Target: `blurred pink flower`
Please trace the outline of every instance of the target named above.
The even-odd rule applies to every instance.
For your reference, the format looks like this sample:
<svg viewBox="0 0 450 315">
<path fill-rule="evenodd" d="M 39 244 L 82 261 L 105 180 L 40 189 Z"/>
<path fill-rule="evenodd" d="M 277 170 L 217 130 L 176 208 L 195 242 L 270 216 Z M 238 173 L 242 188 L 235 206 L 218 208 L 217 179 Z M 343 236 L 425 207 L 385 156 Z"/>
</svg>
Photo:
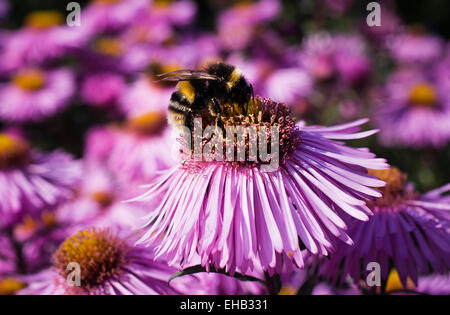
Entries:
<svg viewBox="0 0 450 315">
<path fill-rule="evenodd" d="M 387 39 L 387 46 L 392 56 L 397 62 L 404 63 L 426 63 L 436 61 L 443 53 L 443 41 L 437 36 L 419 33 L 402 33 Z"/>
<path fill-rule="evenodd" d="M 24 215 L 39 216 L 42 211 L 51 209 L 61 202 L 73 196 L 73 191 L 81 176 L 81 169 L 78 161 L 74 161 L 70 155 L 58 151 L 51 153 L 42 153 L 31 148 L 29 144 L 24 140 L 11 135 L 0 133 L 0 226 L 20 220 Z"/>
<path fill-rule="evenodd" d="M 169 277 L 177 271 L 163 263 L 157 263 L 153 261 L 152 249 L 131 246 L 130 238 L 112 229 L 89 229 L 81 231 L 66 239 L 55 253 L 53 258 L 54 266 L 37 274 L 23 277 L 28 286 L 17 294 L 34 295 L 63 295 L 67 294 L 88 295 L 128 295 L 132 294 L 141 295 L 182 294 L 179 290 L 168 285 Z M 71 262 L 77 262 L 82 266 L 81 281 L 81 286 L 71 286 L 66 282 L 67 272 L 67 265 Z M 184 285 L 193 276 L 186 276 L 180 285 Z M 77 246 L 80 250 L 76 251 L 70 249 Z M 100 252 L 98 248 L 104 249 Z"/>
<path fill-rule="evenodd" d="M 257 25 L 274 19 L 278 14 L 280 10 L 280 4 L 278 0 L 262 0 L 254 3 L 249 3 L 239 4 L 221 13 L 218 19 L 218 31 L 221 44 L 225 49 L 236 50 L 240 50 L 246 48 L 255 35 L 254 33 Z"/>
<path fill-rule="evenodd" d="M 433 200 L 423 200 L 420 195 L 407 184 L 407 176 L 394 167 L 388 170 L 368 172 L 387 182 L 383 193 L 383 197 L 368 203 L 369 208 L 373 211 L 374 215 L 369 222 L 352 221 L 349 225 L 348 233 L 355 243 L 351 248 L 342 242 L 337 246 L 336 251 L 329 259 L 324 259 L 319 268 L 319 275 L 330 279 L 334 282 L 344 282 L 348 274 L 356 282 L 364 278 L 367 273 L 366 267 L 368 263 L 375 262 L 380 264 L 381 278 L 383 282 L 387 279 L 390 271 L 394 268 L 398 273 L 400 281 L 406 286 L 408 277 L 416 284 L 419 273 L 426 274 L 432 270 L 438 273 L 447 273 L 450 267 L 450 245 L 448 241 L 450 237 L 450 223 L 447 212 L 450 208 L 450 204 L 441 203 L 438 196 Z"/>
<path fill-rule="evenodd" d="M 86 76 L 81 86 L 81 96 L 84 101 L 89 104 L 96 107 L 107 107 L 116 105 L 118 100 L 126 86 L 125 80 L 121 75 L 113 73 L 93 73 Z"/>
<path fill-rule="evenodd" d="M 139 205 L 122 202 L 130 198 L 134 191 L 128 183 L 120 183 L 107 168 L 98 163 L 87 161 L 84 166 L 84 171 L 85 175 L 81 183 L 76 198 L 60 206 L 57 210 L 57 216 L 60 221 L 74 224 L 85 227 L 113 227 L 123 229 L 135 228 L 139 224 L 139 220 L 144 214 L 144 208 Z M 151 203 L 145 206 L 151 206 Z"/>
<path fill-rule="evenodd" d="M 436 70 L 428 68 L 426 71 L 418 68 L 407 68 L 398 70 L 392 73 L 388 79 L 382 95 L 378 101 L 378 105 L 375 109 L 375 121 L 381 130 L 379 136 L 383 144 L 390 146 L 394 145 L 419 148 L 426 147 L 444 147 L 450 140 L 450 97 L 448 92 L 450 81 L 447 71 L 441 69 L 449 69 L 450 62 L 436 64 Z"/>
<path fill-rule="evenodd" d="M 75 91 L 75 81 L 73 73 L 69 69 L 63 68 L 51 70 L 36 69 L 23 69 L 15 73 L 12 77 L 9 82 L 0 84 L 0 118 L 10 122 L 19 122 L 40 121 L 54 115 L 65 107 L 69 102 Z"/>
<path fill-rule="evenodd" d="M 300 68 L 290 68 L 286 69 L 281 69 L 276 71 L 269 76 L 266 82 L 266 90 L 264 95 L 271 98 L 285 103 L 289 106 L 293 106 L 298 103 L 298 102 L 309 98 L 313 90 L 313 80 L 308 72 Z"/>
<path fill-rule="evenodd" d="M 11 33 L 5 40 L 2 56 L 0 60 L 0 70 L 10 72 L 25 67 L 45 61 L 51 58 L 61 57 L 73 48 L 79 48 L 85 41 L 85 37 L 83 33 L 62 24 L 64 21 L 64 16 L 56 11 L 34 11 L 26 19 L 26 25 L 20 29 Z"/>
<path fill-rule="evenodd" d="M 148 19 L 152 21 L 158 22 L 162 21 L 171 25 L 182 26 L 186 26 L 192 22 L 196 14 L 197 9 L 195 2 L 187 0 L 173 1 L 169 1 L 151 0 L 149 8 L 149 15 Z"/>
<path fill-rule="evenodd" d="M 299 57 L 301 65 L 310 72 L 312 76 L 319 80 L 329 80 L 336 76 L 339 82 L 352 86 L 358 85 L 364 82 L 371 70 L 370 61 L 366 54 L 366 47 L 364 42 L 359 36 L 350 34 L 339 34 L 317 33 L 307 37 L 304 41 Z"/>
<path fill-rule="evenodd" d="M 148 0 L 120 0 L 114 1 L 92 0 L 88 6 L 82 10 L 82 28 L 84 28 L 86 33 L 91 33 L 90 36 L 106 31 L 123 29 L 133 23 L 140 13 L 148 8 L 149 5 Z"/>
</svg>

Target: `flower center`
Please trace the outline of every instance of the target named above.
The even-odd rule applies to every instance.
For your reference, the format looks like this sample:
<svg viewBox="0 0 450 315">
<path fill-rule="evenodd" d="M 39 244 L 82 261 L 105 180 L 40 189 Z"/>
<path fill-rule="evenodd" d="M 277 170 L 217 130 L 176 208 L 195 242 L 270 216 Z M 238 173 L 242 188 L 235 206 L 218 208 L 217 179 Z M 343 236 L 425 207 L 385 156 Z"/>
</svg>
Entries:
<svg viewBox="0 0 450 315">
<path fill-rule="evenodd" d="M 123 47 L 119 40 L 118 40 L 114 38 L 108 38 L 104 37 L 97 40 L 95 44 L 95 47 L 97 51 L 105 55 L 111 56 L 114 57 L 120 56 L 123 52 Z"/>
<path fill-rule="evenodd" d="M 43 72 L 35 69 L 29 69 L 31 70 L 26 70 L 22 71 L 15 75 L 13 79 L 13 83 L 20 88 L 26 91 L 35 91 L 40 89 L 44 86 L 45 82 L 45 76 Z"/>
<path fill-rule="evenodd" d="M 214 137 L 218 137 L 213 142 L 223 145 L 223 161 L 230 161 L 233 166 L 237 167 L 246 165 L 255 166 L 274 162 L 278 158 L 277 162 L 284 163 L 299 144 L 300 138 L 300 133 L 295 128 L 295 123 L 291 117 L 289 107 L 282 103 L 278 103 L 268 99 L 263 99 L 257 96 L 246 105 L 230 104 L 224 104 L 220 105 L 220 116 L 215 116 L 210 111 L 206 111 L 201 114 L 203 129 L 208 127 L 215 126 L 222 128 L 222 134 L 217 128 L 214 133 Z M 203 148 L 212 144 L 213 138 L 203 136 L 202 140 Z M 209 156 L 209 148 L 203 151 L 203 160 L 215 160 Z M 194 136 L 192 143 L 199 143 L 195 125 L 193 134 Z M 215 148 L 210 155 L 216 156 Z M 275 150 L 278 152 L 278 157 L 274 156 Z M 234 156 L 230 156 L 229 151 L 234 152 Z M 266 152 L 263 152 L 264 145 Z M 229 149 L 234 146 L 233 150 Z M 266 158 L 262 157 L 266 154 Z"/>
<path fill-rule="evenodd" d="M 27 142 L 18 138 L 4 134 L 0 133 L 0 169 L 7 169 L 17 167 L 21 165 L 27 161 L 28 157 L 29 150 L 29 146 Z"/>
<path fill-rule="evenodd" d="M 92 199 L 96 201 L 101 207 L 105 208 L 109 206 L 113 203 L 114 199 L 114 195 L 108 192 L 98 191 L 100 192 L 95 192 L 91 194 Z"/>
<path fill-rule="evenodd" d="M 54 255 L 54 265 L 65 278 L 69 275 L 71 271 L 66 269 L 69 263 L 75 262 L 79 264 L 81 268 L 81 287 L 88 290 L 101 284 L 106 280 L 120 273 L 120 269 L 126 262 L 126 254 L 128 250 L 126 243 L 118 238 L 111 230 L 107 229 L 98 230 L 96 229 L 90 229 L 81 231 L 66 240 L 59 248 Z"/>
<path fill-rule="evenodd" d="M 159 7 L 166 7 L 173 3 L 173 0 L 154 0 L 153 3 L 154 6 Z"/>
<path fill-rule="evenodd" d="M 387 206 L 394 205 L 402 201 L 407 198 L 412 197 L 411 195 L 412 193 L 406 191 L 407 178 L 407 174 L 403 173 L 397 168 L 393 167 L 385 170 L 375 170 L 369 169 L 368 172 L 371 175 L 377 177 L 385 182 L 386 186 L 380 189 L 383 191 L 383 195 L 381 198 L 377 198 L 373 203 L 379 206 Z"/>
<path fill-rule="evenodd" d="M 48 10 L 50 11 L 36 11 L 29 14 L 26 18 L 25 24 L 30 27 L 38 29 L 44 29 L 59 25 L 63 23 L 64 19 L 63 15 L 57 11 Z"/>
<path fill-rule="evenodd" d="M 12 295 L 16 293 L 18 291 L 26 287 L 25 283 L 22 282 L 14 278 L 10 277 L 6 277 L 0 280 L 0 295 Z"/>
<path fill-rule="evenodd" d="M 431 107 L 435 105 L 437 101 L 437 98 L 435 90 L 433 86 L 429 84 L 423 83 L 422 84 L 418 84 L 414 86 L 411 90 L 409 98 L 410 103 L 415 106 L 418 106 Z"/>
<path fill-rule="evenodd" d="M 166 127 L 167 123 L 167 119 L 165 114 L 160 112 L 149 112 L 149 113 L 139 116 L 128 121 L 128 127 L 132 130 L 140 134 L 145 135 L 152 135 L 159 134 Z"/>
</svg>

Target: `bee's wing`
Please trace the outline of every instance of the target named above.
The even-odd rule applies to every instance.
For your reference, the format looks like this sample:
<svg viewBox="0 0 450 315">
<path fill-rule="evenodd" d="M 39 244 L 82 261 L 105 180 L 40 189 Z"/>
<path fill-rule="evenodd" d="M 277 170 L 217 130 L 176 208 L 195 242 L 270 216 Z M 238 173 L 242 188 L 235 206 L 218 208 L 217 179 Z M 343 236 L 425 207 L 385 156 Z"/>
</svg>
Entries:
<svg viewBox="0 0 450 315">
<path fill-rule="evenodd" d="M 219 78 L 218 77 L 201 70 L 179 70 L 175 71 L 162 74 L 157 75 L 157 77 L 161 79 L 154 82 L 165 81 L 175 81 L 198 80 L 216 80 Z"/>
</svg>

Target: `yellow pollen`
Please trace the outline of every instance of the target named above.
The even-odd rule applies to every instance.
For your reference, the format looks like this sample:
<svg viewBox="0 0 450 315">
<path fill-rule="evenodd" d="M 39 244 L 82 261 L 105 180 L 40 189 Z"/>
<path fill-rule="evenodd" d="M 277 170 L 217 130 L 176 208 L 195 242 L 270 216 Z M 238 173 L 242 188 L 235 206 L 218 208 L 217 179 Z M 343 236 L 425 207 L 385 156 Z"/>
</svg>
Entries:
<svg viewBox="0 0 450 315">
<path fill-rule="evenodd" d="M 123 53 L 123 49 L 122 45 L 119 40 L 112 38 L 100 38 L 102 39 L 98 39 L 95 45 L 96 50 L 103 54 L 110 56 L 116 57 L 121 55 Z"/>
<path fill-rule="evenodd" d="M 47 11 L 36 11 L 29 14 L 26 18 L 25 23 L 27 26 L 39 29 L 43 29 L 48 28 L 62 24 L 64 20 L 64 16 L 58 11 L 49 10 Z"/>
<path fill-rule="evenodd" d="M 407 181 L 407 174 L 402 173 L 399 169 L 395 167 L 391 167 L 391 168 L 383 170 L 377 170 L 369 169 L 368 172 L 371 175 L 377 177 L 386 183 L 386 185 L 383 189 L 386 191 L 395 192 L 403 192 Z"/>
<path fill-rule="evenodd" d="M 291 287 L 281 287 L 283 288 L 279 291 L 278 295 L 296 295 L 297 293 L 295 289 Z"/>
<path fill-rule="evenodd" d="M 394 269 L 392 269 L 388 277 L 385 290 L 388 294 L 389 293 L 397 291 L 403 291 L 405 290 L 403 285 L 401 282 L 398 272 Z M 408 277 L 407 278 L 406 289 L 409 290 L 414 290 L 415 286 L 412 280 Z"/>
<path fill-rule="evenodd" d="M 173 0 L 154 0 L 152 4 L 157 7 L 166 7 L 170 5 L 171 3 L 172 5 Z"/>
<path fill-rule="evenodd" d="M 27 142 L 23 140 L 10 136 L 6 134 L 0 133 L 0 169 L 4 169 L 14 167 L 20 164 L 25 161 L 28 156 L 29 146 Z"/>
<path fill-rule="evenodd" d="M 65 278 L 71 272 L 66 270 L 68 263 L 75 262 L 81 265 L 81 286 L 86 289 L 90 289 L 101 284 L 106 280 L 120 273 L 122 267 L 126 262 L 126 255 L 128 248 L 125 242 L 119 239 L 111 230 L 107 229 L 99 230 L 94 229 L 82 230 L 66 240 L 59 248 L 54 255 L 54 265 Z"/>
<path fill-rule="evenodd" d="M 105 208 L 111 205 L 114 199 L 113 195 L 111 194 L 112 193 L 99 191 L 100 192 L 93 192 L 91 196 L 100 206 Z"/>
<path fill-rule="evenodd" d="M 128 123 L 128 127 L 132 130 L 144 135 L 152 135 L 160 133 L 164 128 L 167 124 L 167 119 L 165 114 L 160 112 L 152 112 L 145 114 L 132 119 Z"/>
<path fill-rule="evenodd" d="M 44 86 L 45 82 L 45 77 L 43 72 L 35 69 L 32 69 L 28 70 L 20 71 L 18 74 L 13 77 L 13 81 L 15 85 L 26 91 L 35 91 L 40 89 Z"/>
<path fill-rule="evenodd" d="M 424 84 L 419 84 L 414 86 L 411 91 L 410 93 L 409 100 L 412 105 L 419 106 L 423 106 L 430 107 L 435 105 L 437 101 L 437 98 L 436 93 L 434 87 L 429 84 L 423 83 Z"/>
<path fill-rule="evenodd" d="M 0 295 L 12 295 L 16 293 L 18 291 L 26 287 L 26 285 L 22 282 L 14 278 L 8 277 L 6 277 L 0 280 Z"/>
</svg>

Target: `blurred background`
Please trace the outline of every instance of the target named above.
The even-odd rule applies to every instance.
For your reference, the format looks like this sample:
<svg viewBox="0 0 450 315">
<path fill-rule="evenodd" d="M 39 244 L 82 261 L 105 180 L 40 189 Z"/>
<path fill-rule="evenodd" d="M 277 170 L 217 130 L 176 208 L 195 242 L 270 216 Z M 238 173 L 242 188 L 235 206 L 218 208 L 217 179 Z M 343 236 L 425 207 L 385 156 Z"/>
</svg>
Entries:
<svg viewBox="0 0 450 315">
<path fill-rule="evenodd" d="M 369 117 L 371 127 L 380 128 L 380 134 L 356 145 L 366 144 L 377 154 L 407 173 L 419 190 L 424 191 L 447 183 L 450 178 L 450 99 L 448 95 L 450 63 L 450 25 L 449 20 L 450 2 L 443 0 L 417 1 L 381 1 L 381 26 L 367 26 L 367 4 L 371 1 L 331 0 L 312 1 L 262 0 L 256 1 L 194 0 L 107 0 L 77 1 L 81 6 L 81 25 L 69 27 L 66 23 L 68 1 L 54 0 L 0 0 L 0 126 L 4 132 L 13 132 L 27 138 L 33 146 L 45 152 L 60 149 L 72 154 L 78 159 L 96 159 L 121 176 L 128 172 L 130 182 L 144 182 L 152 178 L 154 172 L 169 166 L 151 156 L 153 151 L 168 151 L 164 118 L 173 85 L 153 82 L 156 74 L 184 68 L 199 68 L 214 60 L 223 60 L 240 67 L 259 95 L 287 103 L 296 117 L 310 124 L 329 125 Z M 133 159 L 136 165 L 123 168 L 126 158 Z M 137 163 L 154 163 L 146 169 Z M 144 145 L 135 138 L 148 144 L 147 152 L 141 149 Z"/>
</svg>

